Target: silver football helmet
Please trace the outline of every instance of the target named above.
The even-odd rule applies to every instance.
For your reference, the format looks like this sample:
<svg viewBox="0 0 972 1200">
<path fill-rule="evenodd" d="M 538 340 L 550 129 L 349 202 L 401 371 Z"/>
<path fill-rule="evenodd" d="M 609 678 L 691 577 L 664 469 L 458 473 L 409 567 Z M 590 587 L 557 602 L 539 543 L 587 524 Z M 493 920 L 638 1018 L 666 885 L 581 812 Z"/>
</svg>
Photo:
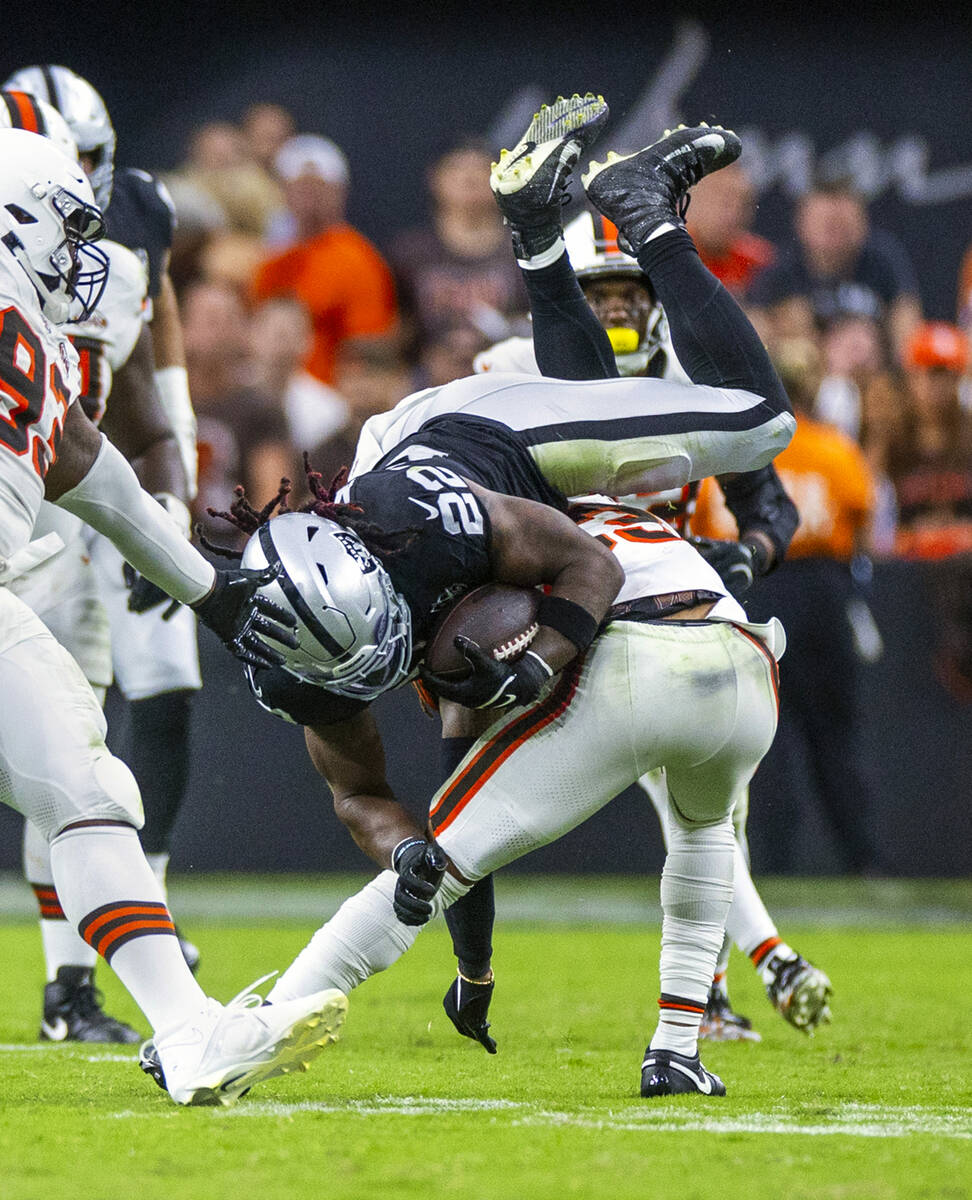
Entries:
<svg viewBox="0 0 972 1200">
<path fill-rule="evenodd" d="M 0 243 L 30 279 L 46 318 L 56 324 L 88 318 L 99 302 L 108 277 L 108 256 L 92 244 L 104 235 L 104 223 L 83 168 L 63 154 L 47 137 L 18 129 L 0 129 Z"/>
<path fill-rule="evenodd" d="M 643 335 L 639 338 L 633 329 L 608 330 L 620 375 L 634 375 L 642 373 L 664 343 L 667 333 L 667 321 L 648 278 L 634 258 L 618 249 L 617 229 L 600 214 L 585 211 L 567 225 L 564 231 L 564 240 L 575 275 L 583 288 L 593 281 L 608 278 L 631 278 L 641 284 L 653 302 Z"/>
<path fill-rule="evenodd" d="M 90 157 L 94 163 L 88 175 L 99 207 L 104 210 L 110 201 L 113 177 L 116 136 L 107 108 L 100 94 L 89 82 L 65 66 L 45 64 L 25 67 L 13 73 L 2 85 L 4 89 L 13 89 L 29 93 L 55 108 L 65 118 L 80 155 Z"/>
<path fill-rule="evenodd" d="M 297 617 L 297 649 L 283 648 L 286 669 L 299 678 L 345 697 L 371 700 L 408 678 L 412 649 L 411 614 L 403 598 L 395 590 L 387 571 L 354 533 L 335 522 L 309 513 L 283 513 L 263 525 L 251 536 L 243 552 L 241 565 L 251 570 L 281 564 L 279 576 L 261 591 Z"/>
</svg>

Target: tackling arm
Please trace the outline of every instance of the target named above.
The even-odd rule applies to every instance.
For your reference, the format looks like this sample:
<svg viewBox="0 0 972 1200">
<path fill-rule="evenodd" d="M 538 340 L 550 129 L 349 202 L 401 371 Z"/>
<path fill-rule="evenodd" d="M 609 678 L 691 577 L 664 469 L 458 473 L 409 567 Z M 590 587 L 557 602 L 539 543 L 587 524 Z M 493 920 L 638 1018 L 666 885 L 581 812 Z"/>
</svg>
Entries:
<svg viewBox="0 0 972 1200">
<path fill-rule="evenodd" d="M 348 829 L 358 846 L 381 867 L 393 869 L 398 875 L 393 903 L 396 916 L 406 925 L 422 925 L 432 916 L 432 904 L 448 862 L 439 847 L 428 839 L 408 812 L 396 801 L 387 782 L 383 750 L 376 724 L 367 709 L 341 724 L 304 728 L 310 758 L 333 792 L 335 813 Z"/>
<path fill-rule="evenodd" d="M 60 504 L 108 538 L 131 565 L 174 598 L 191 606 L 234 655 L 255 666 L 278 665 L 284 657 L 264 642 L 260 634 L 294 647 L 294 618 L 258 593 L 261 586 L 275 578 L 275 571 L 218 571 L 194 549 L 164 509 L 140 487 L 133 470 L 119 451 L 94 426 L 77 403 L 68 409 L 59 454 L 45 481 L 47 498 Z"/>
<path fill-rule="evenodd" d="M 748 542 L 763 547 L 763 555 L 756 551 L 758 574 L 765 574 L 783 560 L 799 522 L 799 514 L 771 463 L 757 471 L 720 478 L 719 482 L 729 509 L 736 521 L 741 542 Z"/>
<path fill-rule="evenodd" d="M 771 463 L 757 471 L 722 477 L 718 480 L 739 532 L 739 541 L 713 539 L 692 536 L 688 540 L 719 574 L 730 592 L 738 598 L 746 592 L 756 578 L 773 570 L 784 558 L 799 522 L 799 514 Z"/>
<path fill-rule="evenodd" d="M 347 720 L 331 725 L 305 727 L 305 740 L 312 763 L 333 792 L 335 812 L 362 851 L 379 866 L 388 868 L 395 847 L 406 838 L 423 837 L 422 831 L 414 819 L 395 798 L 386 777 L 384 753 L 379 732 L 370 711 L 365 710 Z"/>
</svg>

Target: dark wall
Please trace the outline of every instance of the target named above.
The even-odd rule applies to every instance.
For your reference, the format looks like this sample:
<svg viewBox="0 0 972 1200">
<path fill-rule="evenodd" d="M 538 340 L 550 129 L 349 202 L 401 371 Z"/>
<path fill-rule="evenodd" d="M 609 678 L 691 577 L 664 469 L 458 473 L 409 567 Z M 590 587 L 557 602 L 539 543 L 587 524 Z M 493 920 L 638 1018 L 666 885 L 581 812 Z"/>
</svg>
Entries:
<svg viewBox="0 0 972 1200">
<path fill-rule="evenodd" d="M 640 144 L 677 119 L 716 119 L 743 132 L 752 166 L 764 185 L 758 227 L 773 239 L 786 235 L 791 197 L 822 157 L 848 165 L 874 200 L 874 221 L 899 233 L 914 256 L 929 314 L 953 318 L 958 261 L 972 233 L 972 123 L 964 119 L 972 60 L 968 25 L 958 5 L 935 13 L 873 17 L 851 8 L 772 6 L 695 6 L 692 22 L 672 5 L 504 6 L 323 4 L 304 6 L 119 3 L 110 1 L 80 8 L 41 3 L 0 50 L 0 78 L 25 61 L 61 61 L 86 75 L 102 90 L 119 128 L 119 162 L 151 168 L 175 166 L 193 126 L 213 117 L 235 119 L 252 99 L 277 99 L 292 108 L 302 129 L 325 131 L 348 151 L 353 175 L 351 218 L 380 243 L 424 213 L 423 169 L 436 153 L 462 132 L 486 133 L 498 145 L 511 144 L 537 101 L 557 92 L 592 89 L 607 95 L 614 117 L 597 151 L 619 140 Z"/>
<path fill-rule="evenodd" d="M 972 788 L 972 705 L 955 700 L 936 679 L 932 664 L 939 642 L 934 576 L 913 564 L 889 563 L 878 566 L 871 604 L 886 646 L 883 659 L 863 672 L 861 758 L 875 795 L 866 818 L 888 869 L 896 874 L 921 876 L 962 875 L 972 870 L 969 812 Z M 364 868 L 364 860 L 332 813 L 326 788 L 310 766 L 301 731 L 263 712 L 250 697 L 233 659 L 204 632 L 202 639 L 205 687 L 196 700 L 189 796 L 177 828 L 172 865 L 179 870 L 229 870 L 308 871 Z M 841 847 L 825 822 L 807 771 L 781 777 L 770 758 L 755 778 L 749 831 L 754 871 L 785 868 L 795 872 L 838 873 L 846 865 Z M 534 854 L 510 869 L 611 873 L 661 869 L 662 851 L 655 814 L 640 792 L 632 789 L 563 840 Z M 435 786 L 438 722 L 424 716 L 410 687 L 384 698 L 375 705 L 387 748 L 389 778 L 402 801 L 421 815 Z M 0 807 L 0 868 L 18 865 L 19 818 Z M 116 702 L 109 705 L 110 743 L 123 754 L 127 732 L 124 706 Z M 781 864 L 778 841 L 784 825 L 792 857 Z M 848 787 L 846 804 L 861 805 L 862 797 Z"/>
</svg>

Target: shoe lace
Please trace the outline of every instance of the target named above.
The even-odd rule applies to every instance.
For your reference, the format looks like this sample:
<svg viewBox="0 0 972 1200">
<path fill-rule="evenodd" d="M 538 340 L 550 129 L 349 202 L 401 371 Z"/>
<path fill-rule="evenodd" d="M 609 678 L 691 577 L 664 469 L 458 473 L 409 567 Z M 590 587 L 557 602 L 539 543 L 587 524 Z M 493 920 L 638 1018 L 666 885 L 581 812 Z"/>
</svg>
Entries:
<svg viewBox="0 0 972 1200">
<path fill-rule="evenodd" d="M 788 1000 L 796 981 L 797 977 L 804 967 L 804 961 L 798 956 L 786 960 L 780 964 L 768 989 L 772 1001 L 778 1005 Z"/>
<path fill-rule="evenodd" d="M 74 995 L 71 1008 L 76 1015 L 85 1019 L 104 1016 L 103 1010 L 104 996 L 102 992 L 92 984 L 80 984 Z"/>
<path fill-rule="evenodd" d="M 264 998 L 254 990 L 265 982 L 275 977 L 279 972 L 274 970 L 261 977 L 243 989 L 226 1004 L 224 1008 L 241 1010 L 260 1007 L 265 1003 Z"/>
</svg>

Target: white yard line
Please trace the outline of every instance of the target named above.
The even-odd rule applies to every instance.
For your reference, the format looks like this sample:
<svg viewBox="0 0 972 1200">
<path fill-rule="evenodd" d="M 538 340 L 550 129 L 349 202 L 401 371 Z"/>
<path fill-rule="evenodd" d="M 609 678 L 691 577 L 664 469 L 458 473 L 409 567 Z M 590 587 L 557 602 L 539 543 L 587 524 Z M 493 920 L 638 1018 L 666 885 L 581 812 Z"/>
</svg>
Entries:
<svg viewBox="0 0 972 1200">
<path fill-rule="evenodd" d="M 77 1053 L 78 1043 L 58 1043 L 50 1042 L 38 1044 L 6 1044 L 0 1043 L 0 1053 L 21 1054 L 40 1053 L 63 1053 L 74 1060 L 92 1062 L 115 1062 L 131 1064 L 137 1062 L 137 1055 L 113 1052 L 97 1053 Z"/>
<path fill-rule="evenodd" d="M 845 1136 L 861 1138 L 901 1138 L 921 1135 L 972 1141 L 972 1112 L 960 1107 L 885 1106 L 853 1103 L 840 1105 L 808 1122 L 779 1110 L 720 1116 L 682 1111 L 648 1105 L 617 1110 L 569 1112 L 545 1109 L 529 1103 L 497 1099 L 406 1097 L 381 1097 L 344 1103 L 310 1102 L 291 1103 L 252 1101 L 233 1108 L 212 1110 L 218 1119 L 291 1117 L 304 1113 L 372 1116 L 440 1116 L 447 1113 L 490 1112 L 494 1120 L 508 1117 L 512 1126 L 581 1128 L 617 1132 L 690 1132 L 798 1136 Z M 128 1110 L 108 1115 L 113 1119 L 141 1119 L 175 1115 L 173 1109 L 144 1114 Z"/>
</svg>

